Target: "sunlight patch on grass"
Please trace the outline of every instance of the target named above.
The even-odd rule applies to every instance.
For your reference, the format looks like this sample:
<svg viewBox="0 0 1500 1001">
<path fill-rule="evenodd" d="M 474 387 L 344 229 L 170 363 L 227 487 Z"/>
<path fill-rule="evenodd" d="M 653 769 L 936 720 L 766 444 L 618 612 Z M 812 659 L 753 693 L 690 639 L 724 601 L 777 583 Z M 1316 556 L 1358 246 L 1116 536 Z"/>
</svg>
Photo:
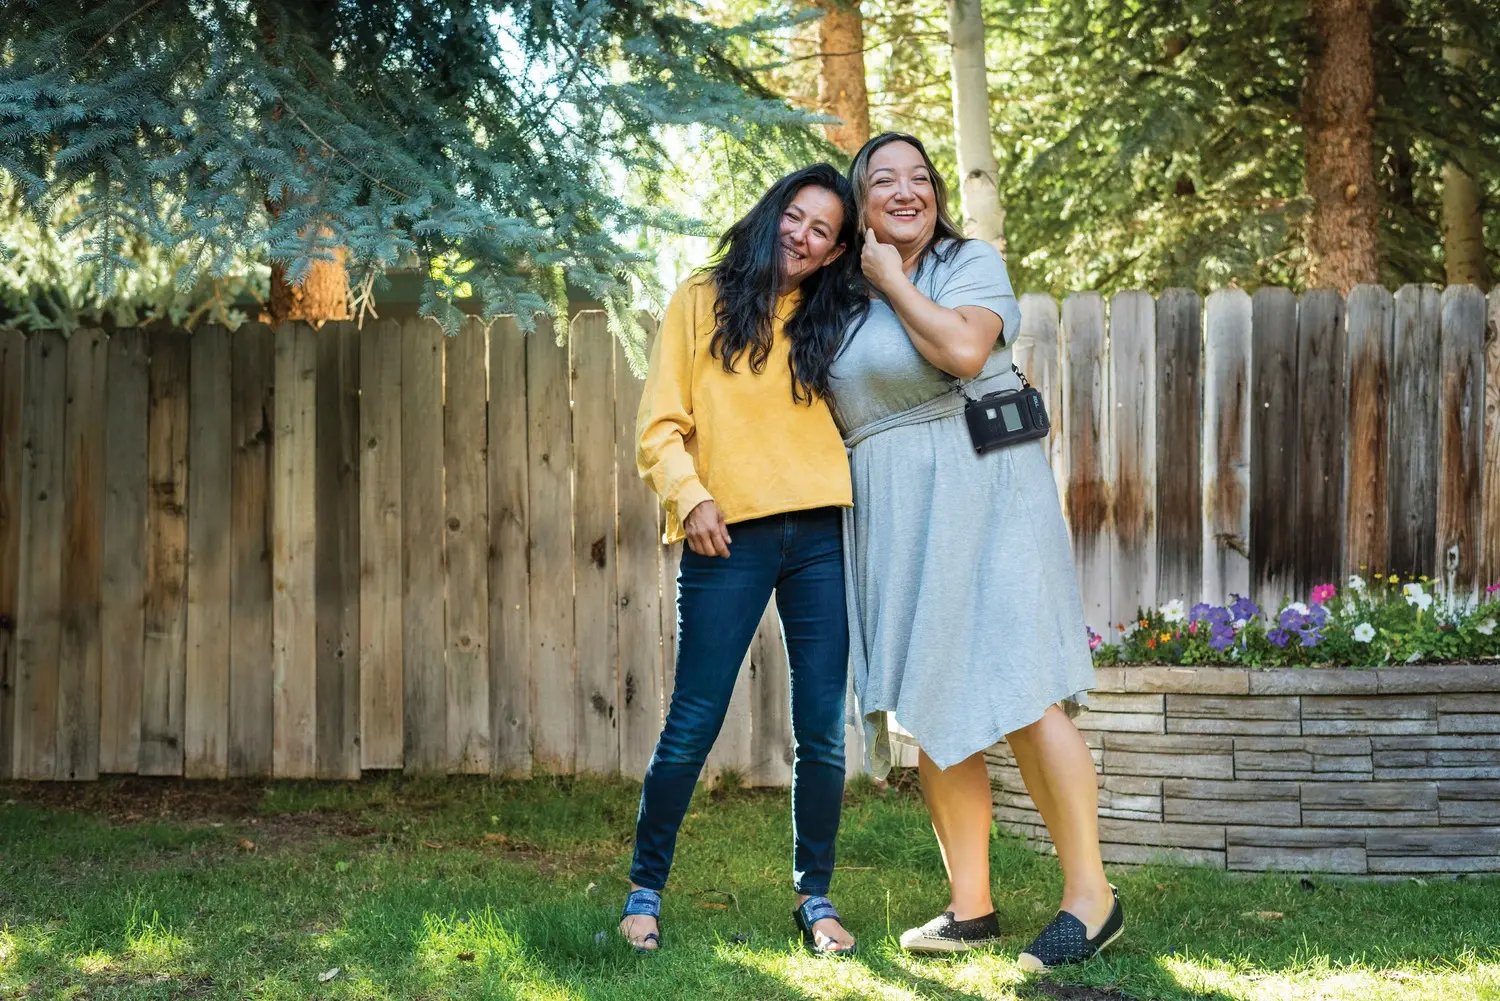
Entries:
<svg viewBox="0 0 1500 1001">
<path fill-rule="evenodd" d="M 1331 964 L 1327 957 L 1305 957 L 1292 970 L 1265 970 L 1248 961 L 1216 962 L 1162 956 L 1158 963 L 1182 989 L 1198 994 L 1256 1001 L 1284 1001 L 1288 998 L 1316 998 L 1328 1001 L 1403 1001 L 1415 997 L 1441 998 L 1445 1001 L 1489 1001 L 1500 996 L 1500 964 L 1484 964 L 1472 956 L 1453 957 L 1454 965 L 1428 966 L 1413 964 L 1376 968 L 1359 964 Z"/>
<path fill-rule="evenodd" d="M 116 958 L 109 953 L 100 950 L 96 950 L 78 956 L 73 959 L 71 964 L 74 970 L 86 975 L 95 975 L 107 972 L 116 965 Z"/>
<path fill-rule="evenodd" d="M 902 985 L 895 984 L 881 978 L 867 966 L 857 960 L 840 960 L 800 953 L 753 951 L 721 947 L 719 958 L 726 963 L 731 963 L 778 980 L 802 997 L 819 1001 L 851 1001 L 855 999 L 878 998 L 890 1001 L 915 1001 L 922 996 Z"/>
<path fill-rule="evenodd" d="M 132 966 L 146 969 L 167 967 L 182 959 L 187 950 L 186 942 L 153 910 L 149 918 L 143 918 L 138 910 L 133 910 L 125 934 L 127 951 L 133 961 Z"/>
</svg>

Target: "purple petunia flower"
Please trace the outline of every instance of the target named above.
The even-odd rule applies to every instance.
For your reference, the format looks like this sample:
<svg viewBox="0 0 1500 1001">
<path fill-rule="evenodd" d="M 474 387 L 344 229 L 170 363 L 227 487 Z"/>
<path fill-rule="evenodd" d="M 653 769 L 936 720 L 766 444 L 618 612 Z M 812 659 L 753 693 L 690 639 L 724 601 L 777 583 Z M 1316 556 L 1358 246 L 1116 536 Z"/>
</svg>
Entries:
<svg viewBox="0 0 1500 1001">
<path fill-rule="evenodd" d="M 1194 622 L 1201 621 L 1207 618 L 1209 612 L 1214 606 L 1204 602 L 1200 602 L 1191 607 L 1189 614 L 1189 621 Z"/>
<path fill-rule="evenodd" d="M 1319 644 L 1322 638 L 1321 633 L 1316 629 L 1308 629 L 1299 633 L 1301 644 L 1304 648 L 1313 647 Z"/>
<path fill-rule="evenodd" d="M 1235 637 L 1235 633 L 1232 627 L 1226 626 L 1215 626 L 1212 631 L 1208 646 L 1217 651 L 1223 651 L 1233 644 Z"/>
<path fill-rule="evenodd" d="M 1247 621 L 1257 616 L 1260 610 L 1256 604 L 1249 598 L 1238 594 L 1232 594 L 1233 601 L 1228 608 L 1234 619 Z"/>
<path fill-rule="evenodd" d="M 1267 632 L 1267 639 L 1277 647 L 1285 647 L 1291 639 L 1291 634 L 1288 630 L 1278 627 L 1272 629 Z"/>
</svg>

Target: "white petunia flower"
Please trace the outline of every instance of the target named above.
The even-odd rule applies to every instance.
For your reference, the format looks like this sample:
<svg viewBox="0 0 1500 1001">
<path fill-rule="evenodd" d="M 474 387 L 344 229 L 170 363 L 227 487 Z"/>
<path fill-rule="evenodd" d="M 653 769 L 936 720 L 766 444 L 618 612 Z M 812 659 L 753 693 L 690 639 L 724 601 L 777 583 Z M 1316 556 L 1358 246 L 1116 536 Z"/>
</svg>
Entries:
<svg viewBox="0 0 1500 1001">
<path fill-rule="evenodd" d="M 1493 635 L 1497 626 L 1496 618 L 1490 617 L 1479 623 L 1476 627 L 1476 631 L 1482 635 L 1488 636 Z"/>
<path fill-rule="evenodd" d="M 1303 616 L 1307 615 L 1311 612 L 1309 608 L 1305 603 L 1299 602 L 1292 602 L 1286 606 L 1284 610 L 1292 610 Z"/>
<path fill-rule="evenodd" d="M 1356 592 L 1363 593 L 1367 588 L 1367 583 L 1363 578 L 1356 574 L 1349 576 L 1347 585 L 1349 589 Z"/>
<path fill-rule="evenodd" d="M 1354 639 L 1362 643 L 1367 643 L 1373 640 L 1377 632 L 1370 623 L 1366 622 L 1356 626 L 1352 634 Z"/>
<path fill-rule="evenodd" d="M 1179 623 L 1185 621 L 1186 615 L 1183 599 L 1174 599 L 1162 605 L 1159 611 L 1164 621 L 1171 623 Z"/>
<path fill-rule="evenodd" d="M 1419 583 L 1409 583 L 1404 585 L 1402 590 L 1406 601 L 1420 610 L 1425 610 L 1433 604 L 1433 597 L 1423 589 Z"/>
</svg>

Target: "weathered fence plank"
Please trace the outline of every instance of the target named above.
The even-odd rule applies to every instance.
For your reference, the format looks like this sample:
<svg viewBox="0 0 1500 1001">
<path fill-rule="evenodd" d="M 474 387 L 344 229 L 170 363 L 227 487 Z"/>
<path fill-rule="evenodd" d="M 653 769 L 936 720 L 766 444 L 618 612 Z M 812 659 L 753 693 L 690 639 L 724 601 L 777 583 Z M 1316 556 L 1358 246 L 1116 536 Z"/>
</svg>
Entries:
<svg viewBox="0 0 1500 1001">
<path fill-rule="evenodd" d="M 576 705 L 578 739 L 576 769 L 609 775 L 619 770 L 617 585 L 615 576 L 616 532 L 615 418 L 612 338 L 602 312 L 581 312 L 572 322 L 568 342 L 571 398 L 573 402 L 572 441 L 574 472 L 574 507 L 573 550 L 575 653 L 578 671 L 579 700 Z"/>
<path fill-rule="evenodd" d="M 1441 304 L 1440 291 L 1433 286 L 1406 285 L 1394 295 L 1393 370 L 1389 430 L 1390 452 L 1389 460 L 1390 562 L 1387 569 L 1400 573 L 1435 575 L 1437 509 L 1439 372 Z"/>
<path fill-rule="evenodd" d="M 230 469 L 231 495 L 229 516 L 230 554 L 230 589 L 229 706 L 227 769 L 230 776 L 263 776 L 272 774 L 274 721 L 273 672 L 269 669 L 273 650 L 273 581 L 271 527 L 272 446 L 275 416 L 274 389 L 275 367 L 274 336 L 269 327 L 258 323 L 242 325 L 232 336 L 232 377 L 230 407 L 230 438 L 233 451 Z"/>
<path fill-rule="evenodd" d="M 1202 581 L 1201 521 L 1202 515 L 1202 476 L 1177 474 L 1183 463 L 1200 462 L 1202 447 L 1202 303 L 1197 293 L 1184 289 L 1167 289 L 1157 304 L 1156 454 L 1158 461 L 1156 510 L 1158 557 L 1157 599 L 1164 601 L 1180 598 L 1192 605 Z"/>
<path fill-rule="evenodd" d="M 23 407 L 24 462 L 19 614 L 18 619 L 18 667 L 15 680 L 15 702 L 13 766 L 17 778 L 50 780 L 56 775 L 57 665 L 61 647 L 62 564 L 64 517 L 64 404 L 66 389 L 66 342 L 55 332 L 35 332 L 27 339 L 27 384 Z"/>
<path fill-rule="evenodd" d="M 1298 491 L 1297 380 L 1297 299 L 1289 290 L 1263 287 L 1252 295 L 1251 454 L 1251 580 L 1255 601 L 1272 612 L 1289 592 L 1289 577 L 1296 560 L 1295 524 L 1291 499 Z"/>
<path fill-rule="evenodd" d="M 326 325 L 315 333 L 317 351 L 315 508 L 318 522 L 314 577 L 316 616 L 315 770 L 320 778 L 358 778 L 361 771 L 360 728 L 360 523 L 359 488 L 360 436 L 359 393 L 361 332 L 352 322 Z"/>
<path fill-rule="evenodd" d="M 661 562 L 663 686 L 662 692 L 664 717 L 669 708 L 675 685 L 676 659 L 678 639 L 678 592 L 677 588 L 682 554 L 685 543 L 680 541 L 663 548 Z"/>
<path fill-rule="evenodd" d="M 489 525 L 490 657 L 494 769 L 502 774 L 524 775 L 531 771 L 531 654 L 528 557 L 529 539 L 529 462 L 527 418 L 526 338 L 521 335 L 513 318 L 505 317 L 492 326 L 489 337 L 488 482 Z"/>
<path fill-rule="evenodd" d="M 443 335 L 438 327 L 423 321 L 408 321 L 401 332 L 402 358 L 401 425 L 403 568 L 403 652 L 404 768 L 410 773 L 442 773 L 449 764 L 445 650 L 443 487 Z"/>
<path fill-rule="evenodd" d="M 1345 441 L 1344 425 L 1346 400 L 1344 302 L 1338 292 L 1316 289 L 1303 295 L 1298 312 L 1298 398 L 1299 468 L 1296 507 L 1297 559 L 1292 577 L 1295 597 L 1304 602 L 1312 585 L 1333 580 L 1342 568 L 1343 484 Z"/>
<path fill-rule="evenodd" d="M 148 479 L 148 341 L 139 329 L 123 329 L 109 337 L 105 408 L 109 416 L 105 430 L 105 483 L 100 625 L 102 652 L 101 674 L 100 771 L 110 773 L 135 773 L 139 764 L 144 664 L 144 613 Z"/>
<path fill-rule="evenodd" d="M 1063 382 L 1062 410 L 1065 465 L 1068 471 L 1063 506 L 1071 529 L 1086 622 L 1104 629 L 1112 610 L 1110 581 L 1111 533 L 1111 471 L 1107 369 L 1103 299 L 1097 293 L 1077 293 L 1068 297 L 1062 306 Z"/>
<path fill-rule="evenodd" d="M 55 777 L 60 780 L 90 780 L 98 777 L 102 642 L 99 630 L 102 565 L 104 437 L 107 366 L 107 339 L 101 330 L 84 328 L 69 336 L 65 409 L 64 504 L 65 532 L 62 572 L 61 652 L 58 664 L 57 767 Z"/>
<path fill-rule="evenodd" d="M 530 606 L 534 613 L 531 620 L 533 762 L 536 767 L 549 772 L 571 773 L 575 768 L 578 742 L 579 688 L 574 648 L 573 503 L 570 482 L 573 461 L 567 348 L 556 343 L 552 321 L 538 316 L 536 330 L 526 338 L 527 385 L 547 389 L 527 394 L 529 469 L 528 479 L 530 539 Z"/>
<path fill-rule="evenodd" d="M 445 340 L 446 398 L 444 406 L 445 536 L 448 596 L 446 606 L 448 702 L 448 758 L 457 772 L 487 774 L 492 768 L 489 645 L 489 589 L 488 566 L 489 527 L 486 406 L 487 328 L 480 320 L 469 319 L 457 336 Z"/>
<path fill-rule="evenodd" d="M 1231 594 L 1250 595 L 1250 516 L 1252 304 L 1249 295 L 1235 288 L 1213 292 L 1205 304 L 1203 444 L 1202 448 L 1203 532 L 1202 600 L 1212 602 L 1226 601 Z"/>
<path fill-rule="evenodd" d="M 1482 503 L 1485 339 L 1486 311 L 1484 296 L 1473 286 L 1450 286 L 1443 292 L 1441 316 L 1439 401 L 1440 407 L 1436 541 L 1435 560 L 1449 594 L 1466 595 L 1480 587 L 1480 514 Z"/>
<path fill-rule="evenodd" d="M 184 776 L 191 778 L 222 778 L 228 774 L 228 737 L 230 708 L 231 580 L 232 414 L 232 359 L 230 334 L 224 327 L 209 326 L 191 335 L 188 398 L 188 522 L 184 744 Z"/>
<path fill-rule="evenodd" d="M 663 720 L 660 507 L 654 494 L 638 474 L 635 456 L 635 421 L 643 383 L 631 373 L 623 350 L 617 342 L 613 347 L 615 371 L 614 430 L 618 528 L 615 566 L 618 615 L 618 704 L 620 772 L 631 777 L 644 774 Z M 654 322 L 644 319 L 648 339 L 654 332 Z"/>
<path fill-rule="evenodd" d="M 364 333 L 360 351 L 360 440 L 363 446 L 359 465 L 360 579 L 360 642 L 359 667 L 361 759 L 363 768 L 393 769 L 402 767 L 404 735 L 404 633 L 402 540 L 405 532 L 402 505 L 402 328 L 396 321 L 381 321 Z"/>
<path fill-rule="evenodd" d="M 1111 556 L 1111 612 L 1106 620 L 1096 625 L 1100 632 L 1111 635 L 1115 625 L 1134 621 L 1138 608 L 1156 608 L 1158 567 L 1156 511 L 1159 473 L 1157 450 L 1156 393 L 1157 364 L 1155 303 L 1146 292 L 1121 292 L 1110 303 L 1108 360 L 1109 368 L 1109 418 L 1107 427 L 1113 438 L 1113 544 Z"/>
<path fill-rule="evenodd" d="M 21 517 L 23 470 L 25 451 L 22 420 L 26 370 L 25 364 L 26 340 L 18 330 L 0 328 L 0 779 L 13 777 L 18 606 L 20 591 L 22 551 Z"/>
<path fill-rule="evenodd" d="M 752 728 L 748 778 L 749 784 L 759 786 L 785 786 L 791 783 L 793 760 L 793 734 L 790 712 L 790 685 L 788 657 L 776 599 L 772 598 L 765 610 L 751 646 L 749 674 L 752 697 L 750 709 Z"/>
<path fill-rule="evenodd" d="M 1389 490 L 1389 442 L 1390 372 L 1395 304 L 1391 293 L 1379 286 L 1359 285 L 1350 293 L 1347 306 L 1347 446 L 1345 458 L 1345 567 L 1352 570 L 1361 567 L 1383 568 L 1389 564 L 1390 512 L 1386 502 Z"/>
<path fill-rule="evenodd" d="M 1500 582 L 1500 286 L 1490 292 L 1487 311 L 1484 407 L 1484 426 L 1483 430 L 1485 454 L 1482 478 L 1483 508 L 1481 515 L 1480 536 L 1483 548 L 1481 578 L 1487 585 Z"/>
<path fill-rule="evenodd" d="M 317 665 L 316 654 L 316 368 L 317 356 L 315 334 L 301 325 L 282 324 L 274 332 L 274 419 L 271 528 L 273 579 L 272 625 L 273 715 L 273 770 L 278 777 L 309 778 L 316 776 Z"/>
<path fill-rule="evenodd" d="M 1060 498 L 1064 493 L 1066 481 L 1063 453 L 1065 434 L 1059 427 L 1062 410 L 1063 382 L 1058 334 L 1059 316 L 1057 304 L 1048 294 L 1026 293 L 1020 299 L 1022 318 L 1019 334 L 1013 344 L 1013 360 L 1042 395 L 1046 411 L 1052 423 L 1052 429 L 1046 444 L 1048 456 Z"/>
<path fill-rule="evenodd" d="M 190 357 L 189 337 L 185 332 L 157 330 L 150 333 L 147 538 L 141 736 L 139 772 L 146 775 L 182 775 L 185 703 L 187 496 L 187 452 L 189 436 L 188 394 Z"/>
</svg>

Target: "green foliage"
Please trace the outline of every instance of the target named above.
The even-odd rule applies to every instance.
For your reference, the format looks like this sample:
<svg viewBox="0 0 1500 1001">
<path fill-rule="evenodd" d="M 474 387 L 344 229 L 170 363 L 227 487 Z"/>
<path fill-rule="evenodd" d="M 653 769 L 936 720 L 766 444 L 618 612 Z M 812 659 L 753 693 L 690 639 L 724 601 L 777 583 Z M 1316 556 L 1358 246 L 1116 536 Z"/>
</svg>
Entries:
<svg viewBox="0 0 1500 1001">
<path fill-rule="evenodd" d="M 1440 586 L 1426 578 L 1376 574 L 1368 580 L 1353 574 L 1342 589 L 1320 584 L 1306 602 L 1291 603 L 1269 616 L 1244 599 L 1232 597 L 1225 606 L 1195 605 L 1190 611 L 1177 599 L 1155 610 L 1138 610 L 1136 622 L 1121 630 L 1117 641 L 1109 644 L 1089 630 L 1096 664 L 1241 664 L 1260 667 L 1311 666 L 1374 667 L 1422 662 L 1476 662 L 1500 658 L 1500 582 L 1490 585 L 1476 602 L 1444 594 Z"/>
<path fill-rule="evenodd" d="M 284 261 L 294 282 L 335 245 L 348 248 L 354 284 L 393 265 L 420 264 L 427 277 L 423 311 L 453 324 L 455 288 L 468 286 L 487 314 L 551 309 L 558 280 L 613 305 L 618 316 L 652 277 L 647 256 L 630 246 L 631 234 L 682 221 L 624 193 L 627 179 L 661 174 L 673 156 L 663 130 L 689 123 L 709 134 L 772 142 L 801 133 L 808 118 L 768 91 L 736 60 L 787 16 L 768 16 L 728 25 L 711 24 L 692 3 L 661 5 L 635 0 L 493 0 L 489 2 L 224 0 L 169 4 L 110 1 L 11 4 L 0 59 L 0 165 L 40 224 L 55 205 L 76 197 L 79 209 L 67 227 L 87 240 L 80 262 L 95 269 L 101 297 L 143 263 L 138 239 L 175 256 L 178 288 L 243 273 L 248 262 Z M 460 284 L 446 282 L 430 262 L 445 257 L 475 265 Z"/>
</svg>

